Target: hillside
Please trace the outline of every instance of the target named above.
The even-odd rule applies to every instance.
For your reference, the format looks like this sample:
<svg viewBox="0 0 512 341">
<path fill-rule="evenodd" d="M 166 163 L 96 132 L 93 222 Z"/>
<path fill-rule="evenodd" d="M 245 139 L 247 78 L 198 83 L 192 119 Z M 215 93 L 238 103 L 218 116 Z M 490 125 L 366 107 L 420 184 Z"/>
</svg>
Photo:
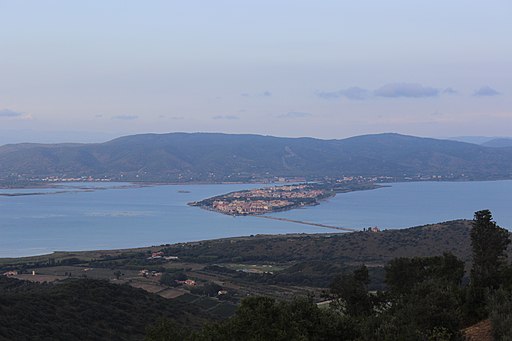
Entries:
<svg viewBox="0 0 512 341">
<path fill-rule="evenodd" d="M 470 261 L 471 256 L 469 232 L 471 228 L 471 222 L 465 219 L 447 222 L 396 230 L 392 229 L 379 232 L 371 232 L 365 231 L 349 233 L 300 235 L 288 236 L 277 235 L 246 237 L 214 240 L 192 243 L 175 244 L 165 249 L 166 254 L 176 255 L 185 260 L 206 263 L 214 262 L 218 263 L 241 262 L 283 262 L 324 261 L 348 264 L 355 264 L 364 263 L 382 266 L 389 261 L 398 257 L 426 257 L 450 252 L 466 262 Z"/>
<path fill-rule="evenodd" d="M 0 147 L 0 179 L 40 179 L 48 176 L 61 177 L 81 177 L 110 178 L 116 180 L 162 181 L 178 182 L 201 181 L 243 181 L 284 177 L 303 177 L 312 178 L 350 176 L 387 176 L 396 178 L 440 176 L 446 179 L 507 179 L 512 177 L 512 148 L 493 148 L 460 142 L 391 134 L 364 135 L 340 140 L 324 140 L 309 138 L 284 138 L 254 135 L 238 135 L 199 133 L 171 133 L 167 134 L 149 134 L 128 136 L 97 144 L 28 144 L 6 145 Z"/>
<path fill-rule="evenodd" d="M 484 143 L 482 143 L 483 146 L 490 147 L 512 147 L 512 138 L 495 138 L 497 139 L 493 139 Z"/>
<path fill-rule="evenodd" d="M 288 296 L 289 289 L 278 290 L 262 287 L 261 283 L 321 287 L 327 286 L 335 274 L 363 263 L 370 267 L 376 277 L 372 285 L 376 288 L 382 288 L 381 272 L 386 263 L 397 257 L 424 257 L 441 255 L 446 252 L 452 253 L 468 264 L 471 260 L 471 253 L 469 233 L 472 222 L 463 220 L 442 223 L 397 230 L 385 230 L 377 233 L 365 231 L 349 233 L 280 235 L 261 235 L 186 243 L 131 250 L 91 251 L 72 253 L 57 253 L 53 255 L 14 259 L 0 259 L 0 271 L 25 269 L 29 272 L 35 268 L 38 274 L 50 276 L 62 276 L 64 272 L 83 273 L 83 267 L 94 268 L 88 275 L 103 279 L 111 278 L 116 268 L 120 269 L 136 283 L 137 274 L 129 272 L 146 268 L 158 270 L 162 266 L 176 269 L 190 268 L 188 275 L 195 279 L 204 275 L 216 277 L 218 281 L 225 282 L 234 281 L 242 296 L 248 293 L 263 293 L 267 295 Z M 179 262 L 147 259 L 151 252 L 161 251 L 168 256 L 179 257 Z M 264 265 L 272 265 L 273 276 L 263 272 Z M 70 262 L 79 267 L 72 271 L 69 266 Z M 61 271 L 56 264 L 62 264 Z M 111 269 L 103 272 L 98 269 Z"/>
<path fill-rule="evenodd" d="M 136 289 L 127 285 L 119 285 L 111 284 L 106 281 L 83 279 L 70 279 L 57 284 L 40 284 L 21 281 L 0 276 L 0 339 L 5 340 L 143 340 L 145 333 L 145 328 L 164 316 L 188 327 L 196 327 L 213 318 L 190 305 L 176 300 L 168 300 L 140 289 Z"/>
</svg>

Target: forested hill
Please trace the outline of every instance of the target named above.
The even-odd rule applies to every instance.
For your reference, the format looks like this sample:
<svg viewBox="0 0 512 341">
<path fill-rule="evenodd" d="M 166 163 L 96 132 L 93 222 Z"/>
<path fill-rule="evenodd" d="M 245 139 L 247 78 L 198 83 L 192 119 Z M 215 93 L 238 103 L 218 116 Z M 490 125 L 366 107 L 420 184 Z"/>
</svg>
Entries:
<svg viewBox="0 0 512 341">
<path fill-rule="evenodd" d="M 204 133 L 170 133 L 166 134 L 148 134 L 128 136 L 97 144 L 25 144 L 5 145 L 0 147 L 0 179 L 33 178 L 50 176 L 67 177 L 78 177 L 82 176 L 105 177 L 121 180 L 176 181 L 241 181 L 277 177 L 306 177 L 310 178 L 328 176 L 337 177 L 346 175 L 405 177 L 438 176 L 445 178 L 486 179 L 512 178 L 512 148 L 495 148 L 460 142 L 391 134 L 364 135 L 340 140 L 324 140 L 309 138 L 285 138 L 255 135 L 239 135 Z"/>
</svg>

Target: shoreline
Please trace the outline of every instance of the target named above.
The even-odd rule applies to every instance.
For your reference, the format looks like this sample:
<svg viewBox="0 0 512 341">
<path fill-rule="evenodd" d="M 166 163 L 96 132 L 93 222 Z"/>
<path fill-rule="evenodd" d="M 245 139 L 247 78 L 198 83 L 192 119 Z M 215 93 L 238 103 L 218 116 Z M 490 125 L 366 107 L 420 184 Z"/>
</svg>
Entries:
<svg viewBox="0 0 512 341">
<path fill-rule="evenodd" d="M 20 247 L 20 251 L 24 252 L 25 251 L 29 251 L 26 255 L 28 255 L 24 257 L 30 257 L 42 255 L 51 255 L 55 252 L 59 252 L 58 251 L 53 251 L 50 249 L 41 250 L 37 251 L 38 250 L 32 250 L 36 252 L 33 254 L 29 252 L 31 251 L 29 250 L 24 250 L 24 248 Z M 94 246 L 91 248 L 85 248 L 80 251 L 81 252 L 86 252 L 95 250 L 96 248 Z M 384 184 L 376 184 L 379 186 L 383 186 L 381 185 L 389 186 L 393 184 L 391 183 L 388 183 Z M 16 255 L 17 253 L 15 252 L 13 253 L 17 256 L 9 257 L 7 256 L 2 258 L 20 258 Z M 156 240 L 154 244 L 156 244 L 160 245 L 160 239 Z M 433 181 L 435 182 L 430 182 L 433 183 L 442 183 L 447 181 Z M 449 181 L 452 183 L 461 183 L 460 181 Z M 400 182 L 403 184 L 407 184 L 412 182 L 409 181 L 407 182 Z M 466 182 L 466 183 L 470 183 L 475 181 L 463 181 L 462 183 Z M 162 238 L 162 243 L 166 243 L 167 242 L 163 239 Z M 67 249 L 67 245 L 64 245 L 63 249 Z M 510 182 L 512 180 L 499 180 L 502 181 L 506 181 Z M 459 217 L 466 217 L 463 215 L 459 215 Z M 137 247 L 137 244 L 133 245 L 132 243 L 133 247 Z M 8 203 L 8 199 L 5 199 L 5 202 Z M 509 225 L 505 224 L 504 224 L 506 228 Z M 196 239 L 196 241 L 199 240 L 199 241 L 202 239 Z M 212 240 L 210 239 L 203 239 L 206 240 Z M 130 244 L 128 248 L 131 248 Z M 306 217 L 305 221 L 306 219 L 307 221 L 307 215 Z M 232 237 L 227 237 L 230 238 L 234 238 Z M 22 252 L 18 253 L 19 255 Z M 489 183 L 489 181 L 485 182 Z M 497 181 L 493 181 L 491 182 L 495 182 Z M 483 181 L 480 182 L 484 183 Z M 185 187 L 187 186 L 182 186 Z"/>
<path fill-rule="evenodd" d="M 334 197 L 338 194 L 341 194 L 359 191 L 373 190 L 392 186 L 372 183 L 366 184 L 359 184 L 360 187 L 356 187 L 359 185 L 351 185 L 351 187 L 341 188 L 337 188 L 334 186 L 330 188 L 328 193 L 317 198 L 311 203 L 306 203 L 304 204 L 300 203 L 280 208 L 273 209 L 267 212 L 239 214 L 232 214 L 216 209 L 209 205 L 201 204 L 202 202 L 211 200 L 218 197 L 222 198 L 236 192 L 232 192 L 208 198 L 198 201 L 186 203 L 188 205 L 194 207 L 198 207 L 205 210 L 214 212 L 229 216 L 249 216 L 260 217 L 267 214 L 289 211 L 301 208 L 310 207 L 321 205 L 322 202 Z M 298 223 L 300 222 L 291 220 L 289 221 Z M 317 226 L 313 223 L 308 225 Z M 329 226 L 319 226 L 322 227 L 331 227 Z"/>
<path fill-rule="evenodd" d="M 128 181 L 123 180 L 101 181 L 85 181 L 65 181 L 45 182 L 31 183 L 23 185 L 7 185 L 0 183 L 0 190 L 11 189 L 39 189 L 58 188 L 70 183 L 81 183 L 88 184 L 86 183 L 98 184 L 121 183 L 130 184 L 134 187 L 138 186 L 142 187 L 151 186 L 160 186 L 173 185 L 177 186 L 182 185 L 184 186 L 189 185 L 218 185 L 241 184 L 260 184 L 264 185 L 279 184 L 290 184 L 297 183 L 296 181 L 282 182 L 255 181 L 253 182 L 238 181 L 218 182 L 203 181 L 183 182 L 173 182 L 151 181 L 134 181 L 130 180 Z"/>
<path fill-rule="evenodd" d="M 0 190 L 33 189 L 41 189 L 58 188 L 68 183 L 88 183 L 97 184 L 120 183 L 130 184 L 136 187 L 137 185 L 141 187 L 150 186 L 170 186 L 205 185 L 218 185 L 241 184 L 245 184 L 250 185 L 255 184 L 268 185 L 277 184 L 284 185 L 298 183 L 297 181 L 289 181 L 281 182 L 277 181 L 273 182 L 269 181 L 256 181 L 252 182 L 240 181 L 216 182 L 204 181 L 182 182 L 143 181 L 123 180 L 113 180 L 111 181 L 69 181 L 36 183 L 32 183 L 24 185 L 7 185 L 0 183 Z M 393 181 L 385 182 L 375 182 L 374 184 L 378 186 L 386 187 L 387 184 L 398 183 L 434 182 L 446 182 L 450 183 L 467 182 L 485 182 L 508 181 L 512 181 L 512 178 L 471 179 L 427 179 L 423 180 L 417 179 L 408 180 L 404 179 L 394 179 Z M 301 181 L 304 182 L 317 182 L 320 180 L 311 180 L 309 181 Z"/>
<path fill-rule="evenodd" d="M 208 242 L 225 241 L 248 240 L 256 238 L 281 238 L 285 239 L 292 238 L 299 238 L 307 236 L 313 236 L 324 237 L 345 235 L 355 233 L 377 233 L 373 232 L 353 229 L 355 231 L 335 231 L 311 233 L 282 233 L 270 234 L 266 233 L 249 235 L 204 239 L 182 242 L 169 243 L 154 245 L 117 248 L 107 249 L 69 250 L 57 250 L 47 253 L 33 255 L 14 257 L 0 257 L 0 266 L 13 265 L 20 263 L 46 261 L 50 258 L 57 260 L 66 258 L 81 257 L 88 259 L 97 259 L 103 256 L 119 256 L 134 253 L 152 251 L 157 251 L 163 248 L 171 246 L 188 245 L 197 245 Z M 410 229 L 424 228 L 454 222 L 470 222 L 473 220 L 460 218 L 442 222 L 422 224 L 411 226 L 404 228 L 392 228 L 380 230 L 378 233 L 392 233 L 398 231 Z"/>
<path fill-rule="evenodd" d="M 255 238 L 270 238 L 274 237 L 279 238 L 298 238 L 309 235 L 322 236 L 327 236 L 345 234 L 348 232 L 336 232 L 332 231 L 330 232 L 308 233 L 288 233 L 266 234 L 258 234 L 238 236 L 207 239 L 202 239 L 184 242 L 167 243 L 157 245 L 141 246 L 127 247 L 108 249 L 69 250 L 57 250 L 46 253 L 15 257 L 0 257 L 0 267 L 11 262 L 24 262 L 44 260 L 48 260 L 48 258 L 52 258 L 56 259 L 83 256 L 87 257 L 93 255 L 119 255 L 127 253 L 145 252 L 149 250 L 154 250 L 174 245 L 195 244 L 203 243 L 213 241 L 238 240 L 243 240 Z M 363 231 L 356 230 L 352 232 L 361 232 Z"/>
</svg>

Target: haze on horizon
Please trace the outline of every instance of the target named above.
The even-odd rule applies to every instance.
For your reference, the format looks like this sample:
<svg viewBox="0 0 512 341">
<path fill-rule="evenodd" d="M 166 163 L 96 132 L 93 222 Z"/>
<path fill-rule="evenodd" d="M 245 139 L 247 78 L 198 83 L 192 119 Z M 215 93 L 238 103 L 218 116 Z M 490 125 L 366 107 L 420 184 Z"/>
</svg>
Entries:
<svg viewBox="0 0 512 341">
<path fill-rule="evenodd" d="M 65 1 L 0 1 L 0 144 L 22 142 L 99 142 L 122 135 L 150 132 L 196 131 L 332 138 L 391 131 L 406 134 L 436 137 L 461 136 L 509 136 L 512 123 L 512 46 L 510 42 L 512 2 L 503 0 L 477 1 L 337 1 L 271 0 L 249 1 L 159 1 L 143 2 L 131 0 L 75 2 Z"/>
</svg>

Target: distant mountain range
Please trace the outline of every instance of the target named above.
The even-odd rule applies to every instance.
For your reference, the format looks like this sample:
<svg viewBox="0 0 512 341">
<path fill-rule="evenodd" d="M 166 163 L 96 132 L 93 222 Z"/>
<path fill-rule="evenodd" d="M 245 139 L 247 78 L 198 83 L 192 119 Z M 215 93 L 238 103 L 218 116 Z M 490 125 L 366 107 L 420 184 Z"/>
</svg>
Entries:
<svg viewBox="0 0 512 341">
<path fill-rule="evenodd" d="M 446 139 L 457 141 L 476 144 L 485 146 L 494 147 L 512 147 L 512 138 L 508 137 L 498 137 L 476 136 L 461 136 L 457 137 L 451 137 Z"/>
<path fill-rule="evenodd" d="M 512 138 L 495 138 L 497 139 L 493 139 L 484 143 L 482 143 L 483 146 L 492 147 L 512 147 Z"/>
<path fill-rule="evenodd" d="M 171 133 L 167 134 L 145 134 L 122 137 L 104 143 L 90 144 L 19 144 L 0 146 L 0 180 L 25 179 L 49 177 L 75 177 L 90 176 L 96 178 L 106 177 L 116 180 L 138 180 L 180 182 L 197 181 L 244 181 L 277 177 L 303 177 L 310 178 L 352 176 L 386 176 L 398 178 L 440 176 L 445 179 L 512 179 L 512 147 L 492 147 L 454 141 L 408 136 L 391 133 L 359 136 L 340 140 L 325 140 L 310 138 L 286 138 L 267 136 L 206 133 Z"/>
</svg>

